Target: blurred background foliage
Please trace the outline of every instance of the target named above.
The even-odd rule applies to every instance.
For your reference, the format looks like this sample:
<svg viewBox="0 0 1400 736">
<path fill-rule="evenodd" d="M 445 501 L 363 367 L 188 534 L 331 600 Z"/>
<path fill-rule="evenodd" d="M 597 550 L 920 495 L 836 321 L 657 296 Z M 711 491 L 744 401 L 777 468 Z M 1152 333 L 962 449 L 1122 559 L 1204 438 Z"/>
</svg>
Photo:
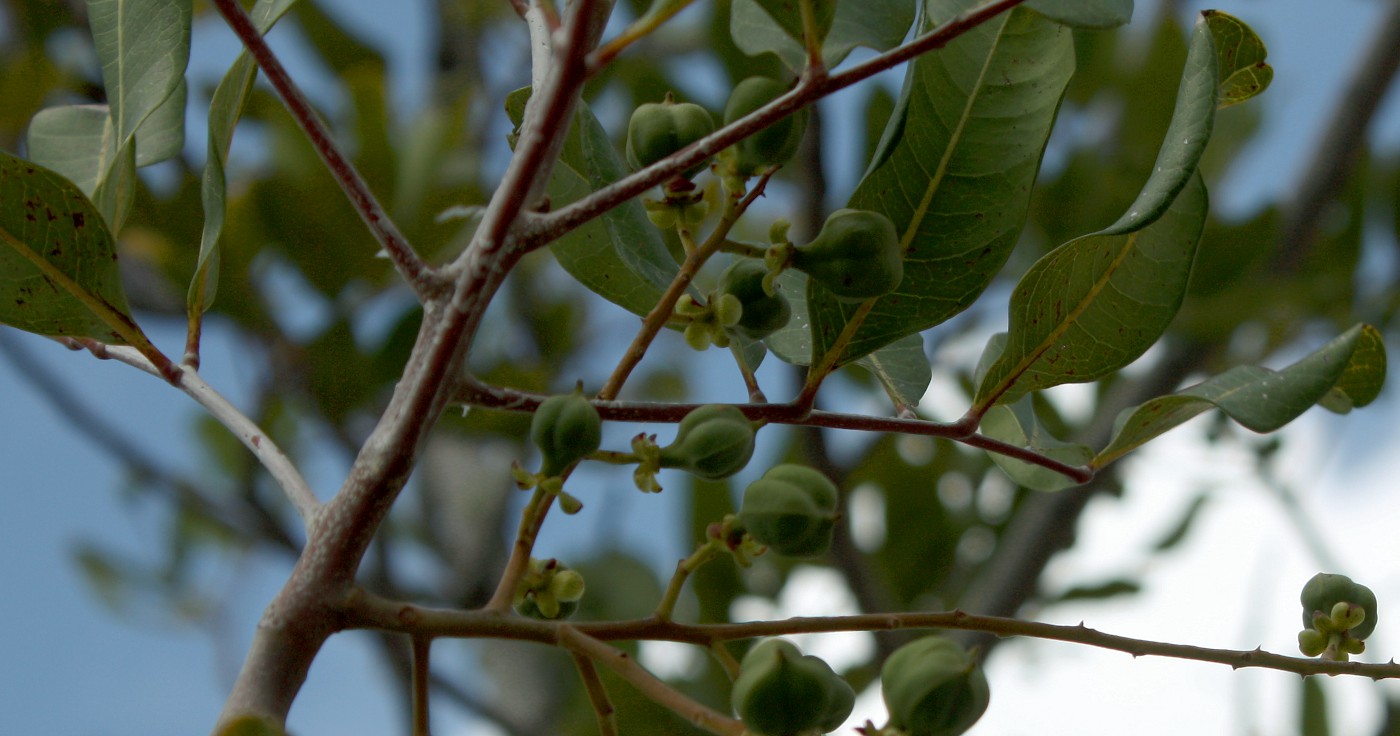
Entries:
<svg viewBox="0 0 1400 736">
<path fill-rule="evenodd" d="M 419 321 L 416 305 L 276 98 L 260 87 L 243 118 L 231 163 L 230 206 L 213 318 L 233 329 L 258 381 L 248 413 L 295 456 L 348 464 L 400 373 Z M 843 576 L 862 610 L 964 609 L 1012 616 L 1072 598 L 1132 595 L 1138 582 L 1129 576 L 1050 595 L 1036 584 L 1047 559 L 1073 542 L 1075 517 L 1092 495 L 1130 493 L 1111 472 L 1085 487 L 1047 496 L 1017 488 L 979 452 L 931 439 L 769 428 L 763 456 L 812 463 L 842 480 L 853 525 L 842 525 L 826 564 Z M 1133 368 L 1075 396 L 1088 407 L 1041 399 L 1041 418 L 1060 436 L 1100 445 L 1117 410 L 1234 364 L 1266 362 L 1310 336 L 1369 320 L 1395 337 L 1396 242 L 1400 221 L 1400 165 L 1359 145 L 1343 159 L 1337 184 L 1305 215 L 1294 200 L 1274 201 L 1232 218 L 1211 217 L 1195 268 L 1190 295 L 1166 340 Z M 438 213 L 485 203 L 504 159 L 504 100 L 529 65 L 519 21 L 505 2 L 436 0 L 430 90 L 424 109 L 396 109 L 386 82 L 385 56 L 338 21 L 329 1 L 301 0 L 273 37 L 294 35 L 335 81 L 322 113 L 410 240 L 436 261 L 464 247 L 474 221 Z M 967 391 L 977 344 L 1004 323 L 1009 286 L 1048 248 L 1116 220 L 1145 180 L 1167 125 L 1186 48 L 1180 13 L 1169 3 L 1143 3 L 1131 27 L 1119 32 L 1076 32 L 1078 65 L 1047 153 L 1022 242 L 986 300 L 925 336 L 938 383 Z M 361 576 L 377 590 L 429 604 L 470 607 L 485 603 L 501 568 L 519 500 L 509 483 L 508 461 L 528 456 L 525 415 L 481 410 L 446 417 L 410 492 L 380 536 Z M 130 473 L 113 491 L 164 498 L 172 505 L 161 561 L 152 567 L 125 550 L 83 546 L 75 556 L 104 600 L 126 615 L 213 616 L 218 602 L 199 573 L 220 561 L 269 549 L 290 559 L 300 541 L 295 516 L 246 452 L 210 419 L 193 420 L 211 471 L 187 482 L 129 458 Z M 524 260 L 491 310 L 470 368 L 487 382 L 532 391 L 557 391 L 601 380 L 635 320 L 571 283 L 544 252 Z M 649 616 L 672 564 L 733 506 L 735 487 L 670 478 L 666 495 L 620 504 L 626 478 L 599 472 L 582 492 L 589 543 L 562 546 L 590 583 L 581 619 Z M 628 110 L 674 89 L 715 109 L 731 84 L 758 71 L 781 72 L 775 56 L 744 57 L 729 38 L 728 2 L 719 0 L 687 14 L 625 55 L 589 87 L 588 100 L 610 131 L 621 131 Z M 102 101 L 80 1 L 10 0 L 0 57 L 0 149 L 21 151 L 26 123 L 44 105 Z M 192 133 L 188 153 L 148 174 L 119 246 L 129 293 L 144 319 L 180 320 L 199 238 L 202 133 Z M 436 691 L 514 734 L 595 732 L 589 707 L 564 653 L 502 641 L 462 650 L 496 686 L 443 669 Z M 893 105 L 894 86 L 881 82 L 845 94 L 842 111 L 822 105 L 803 151 L 744 227 L 757 240 L 781 214 L 809 233 L 855 186 L 833 172 L 861 170 Z M 742 596 L 778 597 L 795 565 L 763 558 L 749 571 L 722 559 L 699 570 L 682 616 L 724 622 Z M 721 390 L 679 339 L 660 340 L 628 398 L 745 400 L 735 373 Z M 1211 190 L 1219 190 L 1235 158 L 1262 124 L 1260 105 L 1223 110 L 1204 170 Z M 604 673 L 626 734 L 690 734 L 691 728 Z M 699 658 L 672 680 L 705 703 L 726 702 L 727 680 L 711 658 Z M 821 397 L 827 408 L 880 407 L 876 382 L 852 368 Z M 644 502 L 675 508 L 676 528 L 651 528 L 651 547 L 600 541 L 637 538 L 624 528 Z M 871 654 L 844 672 L 858 689 L 877 675 L 879 660 L 904 638 L 881 633 Z M 1196 502 L 1143 549 L 1161 555 L 1186 537 L 1203 504 Z M 1220 422 L 1215 438 L 1255 449 L 1262 467 L 1278 447 Z M 382 649 L 389 670 L 406 676 L 406 646 L 387 639 Z M 775 399 L 796 374 L 769 364 L 763 374 Z M 609 442 L 620 447 L 632 433 L 666 428 L 610 428 Z M 1325 706 L 1320 691 L 1308 690 L 1305 722 Z M 647 0 L 623 0 L 619 15 L 639 15 Z M 194 106 L 207 103 L 213 82 L 190 90 Z M 196 23 L 219 22 L 201 2 Z"/>
</svg>

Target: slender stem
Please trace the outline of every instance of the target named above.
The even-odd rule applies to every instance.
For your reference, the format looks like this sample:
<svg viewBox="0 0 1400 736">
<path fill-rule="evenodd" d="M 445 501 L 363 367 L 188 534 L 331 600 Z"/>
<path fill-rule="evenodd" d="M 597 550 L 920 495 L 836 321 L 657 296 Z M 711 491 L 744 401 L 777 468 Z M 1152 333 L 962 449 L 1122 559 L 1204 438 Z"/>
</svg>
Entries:
<svg viewBox="0 0 1400 736">
<path fill-rule="evenodd" d="M 641 360 L 654 340 L 673 315 L 675 306 L 705 262 L 723 246 L 730 230 L 755 199 L 762 194 L 771 176 L 770 172 L 765 174 L 745 197 L 737 202 L 732 198 L 725 198 L 725 211 L 719 223 L 702 244 L 691 249 L 672 281 L 656 305 L 643 320 L 643 325 L 597 397 L 604 401 L 615 399 L 631 372 Z"/>
<path fill-rule="evenodd" d="M 870 299 L 862 303 L 846 324 L 834 343 L 828 347 L 819 363 L 810 367 L 803 387 L 799 395 L 794 401 L 797 406 L 809 408 L 814 405 L 816 395 L 825 378 L 839 367 L 839 360 L 878 300 Z"/>
<path fill-rule="evenodd" d="M 631 24 L 620 34 L 601 46 L 590 55 L 587 62 L 590 77 L 594 76 L 609 64 L 612 60 L 629 46 L 653 32 L 662 24 L 692 4 L 695 0 L 673 0 L 662 5 L 661 11 L 650 10 Z M 654 8 L 659 3 L 652 3 Z"/>
<path fill-rule="evenodd" d="M 185 369 L 179 387 L 236 436 L 257 458 L 283 489 L 304 523 L 309 525 L 322 505 L 298 469 L 269 436 L 251 420 L 208 384 L 194 371 Z"/>
<path fill-rule="evenodd" d="M 741 668 L 741 664 L 729 650 L 726 643 L 720 640 L 715 640 L 710 643 L 709 649 L 715 656 L 725 671 L 731 681 L 735 680 L 739 675 Z"/>
<path fill-rule="evenodd" d="M 747 403 L 734 405 L 750 420 L 772 423 L 861 431 L 929 436 L 951 440 L 1041 466 L 1083 483 L 1093 478 L 1094 471 L 1091 467 L 1070 465 L 1028 449 L 976 434 L 958 423 L 941 423 L 915 418 L 885 417 L 812 410 L 793 404 Z M 596 399 L 591 402 L 603 418 L 609 420 L 656 423 L 676 423 L 700 405 L 689 403 L 632 402 Z M 522 412 L 534 411 L 547 396 L 487 385 L 469 378 L 458 389 L 454 400 L 468 405 Z"/>
<path fill-rule="evenodd" d="M 667 588 L 653 615 L 656 619 L 664 621 L 670 620 L 680 595 L 689 576 L 702 565 L 714 557 L 719 551 L 717 540 L 711 539 L 702 545 L 689 557 L 679 562 Z"/>
<path fill-rule="evenodd" d="M 573 651 L 572 655 L 587 694 L 596 714 L 600 736 L 618 736 L 618 727 L 615 710 L 607 693 L 606 689 L 592 660 L 585 654 Z"/>
<path fill-rule="evenodd" d="M 1303 675 L 1349 675 L 1374 679 L 1400 679 L 1400 663 L 1339 662 L 1282 655 L 1258 649 L 1234 650 L 1162 642 L 1114 635 L 1080 625 L 1057 625 L 1005 617 L 974 615 L 960 611 L 883 613 L 716 624 L 686 624 L 652 618 L 592 623 L 546 622 L 487 611 L 470 611 L 427 608 L 360 592 L 342 610 L 347 628 L 366 628 L 438 637 L 469 638 L 491 637 L 555 644 L 593 654 L 606 641 L 672 641 L 713 648 L 716 642 L 783 635 L 916 629 L 983 631 L 1002 637 L 1023 637 L 1068 642 L 1123 652 L 1135 656 L 1157 656 L 1225 665 L 1237 669 L 1252 667 L 1283 671 Z M 569 645 L 573 636 L 593 642 L 582 648 Z"/>
<path fill-rule="evenodd" d="M 720 713 L 692 699 L 658 679 L 623 652 L 581 632 L 570 625 L 560 625 L 557 631 L 558 643 L 572 651 L 603 664 L 631 683 L 640 692 L 657 703 L 675 712 L 690 723 L 720 736 L 741 736 L 746 732 L 743 723 Z"/>
<path fill-rule="evenodd" d="M 187 367 L 177 367 L 178 377 L 171 382 L 202 406 L 241 441 L 250 450 L 283 490 L 304 522 L 309 524 L 321 506 L 301 473 L 286 455 L 260 427 L 202 379 L 198 372 Z M 77 342 L 101 359 L 113 359 L 162 378 L 162 372 L 140 350 L 125 346 L 111 346 L 93 341 L 84 340 Z"/>
<path fill-rule="evenodd" d="M 330 132 L 256 28 L 237 0 L 213 0 L 216 7 L 245 46 L 342 189 L 383 250 L 420 298 L 425 299 L 445 288 L 445 282 L 422 260 L 399 230 L 360 174 L 335 143 Z"/>
<path fill-rule="evenodd" d="M 412 673 L 411 677 L 412 699 L 412 736 L 429 736 L 429 691 L 431 683 L 430 650 L 432 641 L 429 637 L 412 637 Z"/>
<path fill-rule="evenodd" d="M 554 496 L 537 487 L 523 511 L 510 558 L 494 593 L 484 610 L 504 612 L 509 610 L 514 597 L 516 586 L 527 570 L 533 547 L 553 502 Z"/>
<path fill-rule="evenodd" d="M 807 56 L 807 71 L 817 70 L 824 71 L 825 67 L 822 55 L 822 40 L 819 35 L 819 30 L 815 13 L 813 0 L 799 0 L 799 10 Z"/>
</svg>

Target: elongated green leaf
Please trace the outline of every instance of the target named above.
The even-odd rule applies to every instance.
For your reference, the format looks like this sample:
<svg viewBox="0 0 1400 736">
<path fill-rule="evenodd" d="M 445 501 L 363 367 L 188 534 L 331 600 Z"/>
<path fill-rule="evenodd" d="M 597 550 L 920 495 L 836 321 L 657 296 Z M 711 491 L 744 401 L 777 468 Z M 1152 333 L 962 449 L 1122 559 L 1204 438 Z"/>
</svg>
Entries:
<svg viewBox="0 0 1400 736">
<path fill-rule="evenodd" d="M 160 110 L 153 136 L 151 160 L 170 149 L 172 128 L 183 128 L 183 105 L 165 104 L 184 87 L 184 71 L 188 60 L 192 6 L 188 0 L 88 0 L 89 22 L 101 64 L 113 133 L 112 158 L 104 161 L 105 167 L 97 179 L 93 199 L 113 233 L 119 231 L 134 194 L 134 171 L 138 156 L 136 135 L 147 119 Z"/>
<path fill-rule="evenodd" d="M 1161 397 L 1122 412 L 1116 420 L 1112 441 L 1094 459 L 1092 465 L 1100 469 L 1139 446 L 1211 408 L 1218 408 L 1244 427 L 1256 432 L 1271 432 L 1283 427 L 1316 403 L 1335 411 L 1365 406 L 1375 399 L 1384 380 L 1386 356 L 1379 332 L 1371 325 L 1359 324 L 1287 368 L 1278 371 L 1256 366 L 1240 366 L 1172 395 Z"/>
<path fill-rule="evenodd" d="M 1205 186 L 1196 175 L 1163 216 L 1148 227 L 1128 233 L 1087 235 L 1072 241 L 1049 253 L 1029 270 L 1011 295 L 1011 323 L 1006 348 L 980 384 L 974 404 L 979 411 L 993 403 L 1013 403 L 1027 393 L 1060 384 L 1095 381 L 1136 359 L 1157 341 L 1175 316 L 1184 297 L 1207 212 Z"/>
<path fill-rule="evenodd" d="M 1029 0 L 1024 6 L 1038 12 L 1055 21 L 1069 26 L 1096 29 L 1104 29 L 1113 28 L 1127 24 L 1131 19 L 1134 7 L 1134 0 Z"/>
<path fill-rule="evenodd" d="M 1068 242 L 1046 256 L 1025 275 L 1012 297 L 1009 346 L 979 385 L 973 412 L 982 412 L 993 403 L 1012 402 L 1028 392 L 1063 383 L 1093 381 L 1135 360 L 1161 336 L 1178 310 L 1186 290 L 1207 207 L 1204 187 L 1196 170 L 1211 133 L 1222 74 L 1231 71 L 1220 66 L 1211 25 L 1203 19 L 1194 29 L 1172 118 L 1153 170 L 1134 203 L 1114 224 L 1098 233 Z"/>
<path fill-rule="evenodd" d="M 866 368 L 877 378 L 893 400 L 904 407 L 915 408 L 928 389 L 932 377 L 932 368 L 925 350 L 925 345 L 922 335 L 907 336 L 861 358 L 856 364 Z"/>
<path fill-rule="evenodd" d="M 37 113 L 32 120 L 26 138 L 27 150 L 30 160 L 63 175 L 90 197 L 115 156 L 116 144 L 107 105 L 73 105 L 47 108 Z"/>
<path fill-rule="evenodd" d="M 135 134 L 136 148 L 136 166 L 143 167 L 153 165 L 180 155 L 184 145 L 185 112 L 187 104 L 188 90 L 186 81 L 182 77 L 174 91 L 142 122 Z"/>
<path fill-rule="evenodd" d="M 188 309 L 193 313 L 207 310 L 215 297 L 219 262 L 217 245 L 224 224 L 227 208 L 225 167 L 235 129 L 254 81 L 256 68 L 252 59 L 245 50 L 237 58 L 216 88 L 211 100 L 208 127 L 206 162 L 201 184 L 201 194 L 205 217 L 196 268 L 187 296 Z M 292 6 L 296 0 L 259 0 L 250 12 L 250 17 L 258 31 L 265 34 Z"/>
<path fill-rule="evenodd" d="M 1202 18 L 1209 28 L 1215 42 L 1219 72 L 1218 107 L 1225 107 L 1245 101 L 1263 92 L 1270 84 L 1273 74 L 1271 66 L 1265 62 L 1266 50 L 1262 41 L 1252 29 L 1237 18 L 1219 11 L 1209 10 L 1202 12 Z"/>
<path fill-rule="evenodd" d="M 959 37 L 941 52 L 925 55 L 912 64 L 902 103 L 908 110 L 890 122 L 903 133 L 885 140 L 883 163 L 864 177 L 848 206 L 883 213 L 894 222 L 906 246 L 904 281 L 895 291 L 879 300 L 836 362 L 843 365 L 893 341 L 941 323 L 973 303 L 1006 261 L 1024 222 L 1031 190 L 1061 95 L 1074 69 L 1071 31 L 1031 11 L 1016 8 Z M 818 287 L 808 286 L 815 356 L 826 356 L 857 308 L 837 301 Z M 967 0 L 934 0 L 929 7 L 933 22 L 951 17 L 976 4 Z"/>
<path fill-rule="evenodd" d="M 1100 233 L 1107 234 L 1132 232 L 1148 225 L 1164 213 L 1195 172 L 1212 132 L 1219 79 L 1219 68 L 1212 36 L 1204 24 L 1198 23 L 1193 32 L 1171 122 L 1152 171 L 1135 201 L 1115 223 Z"/>
<path fill-rule="evenodd" d="M 95 207 L 71 182 L 51 170 L 0 152 L 0 322 L 42 335 L 92 338 L 116 345 L 144 340 L 131 318 L 117 268 L 112 237 Z"/>
<path fill-rule="evenodd" d="M 912 0 L 869 0 L 869 2 L 844 2 L 837 4 L 830 28 L 823 43 L 822 54 L 825 65 L 829 68 L 838 65 L 857 45 L 882 51 L 893 47 L 904 39 L 914 19 L 917 3 Z M 799 35 L 794 37 L 766 11 L 757 0 L 733 0 L 730 11 L 730 31 L 737 48 L 752 56 L 773 52 L 791 69 L 800 71 L 806 63 L 806 52 Z"/>
<path fill-rule="evenodd" d="M 188 59 L 192 5 L 188 0 L 88 0 L 89 20 L 97 53 L 101 62 L 104 83 L 118 140 L 125 140 L 133 136 L 142 122 L 163 104 L 181 84 Z"/>
<path fill-rule="evenodd" d="M 112 233 L 119 233 L 134 201 L 137 184 L 135 147 L 133 138 L 128 140 L 117 147 L 113 159 L 99 180 L 91 198 Z"/>
</svg>

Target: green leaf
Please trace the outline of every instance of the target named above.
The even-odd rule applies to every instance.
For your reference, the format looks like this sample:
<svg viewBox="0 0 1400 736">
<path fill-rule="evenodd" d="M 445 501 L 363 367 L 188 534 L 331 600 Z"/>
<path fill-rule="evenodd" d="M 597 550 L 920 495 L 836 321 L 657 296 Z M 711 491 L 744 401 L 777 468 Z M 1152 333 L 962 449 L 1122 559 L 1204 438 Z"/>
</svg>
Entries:
<svg viewBox="0 0 1400 736">
<path fill-rule="evenodd" d="M 137 344 L 147 342 L 130 315 L 117 266 L 112 237 L 95 207 L 73 184 L 56 173 L 0 152 L 0 322 L 41 335 L 91 338 L 113 344 Z"/>
<path fill-rule="evenodd" d="M 645 315 L 653 308 L 678 271 L 678 265 L 667 249 L 658 229 L 650 223 L 640 201 L 631 200 L 578 228 L 551 244 L 551 250 L 562 267 L 587 288 L 636 314 Z M 583 197 L 621 178 L 628 173 L 606 132 L 586 105 L 580 105 L 561 152 L 560 164 L 555 167 L 548 190 L 553 206 L 560 207 Z M 506 112 L 517 129 L 523 120 L 531 90 L 524 88 L 507 95 Z"/>
<path fill-rule="evenodd" d="M 994 407 L 984 416 L 980 430 L 985 436 L 1020 447 L 1031 449 L 1044 456 L 1072 465 L 1087 465 L 1093 457 L 1093 451 L 1087 446 L 1061 441 L 1049 433 L 1038 420 L 1029 395 L 1016 402 Z M 1042 491 L 1056 491 L 1077 485 L 1076 481 L 1048 468 L 1008 457 L 1000 453 L 989 451 L 990 457 L 1012 480 L 1023 486 Z"/>
<path fill-rule="evenodd" d="M 1109 29 L 1127 24 L 1131 19 L 1134 7 L 1133 0 L 1029 0 L 1025 6 L 1057 22 L 1068 26 L 1094 29 Z"/>
<path fill-rule="evenodd" d="M 210 308 L 216 294 L 219 261 L 217 244 L 225 221 L 227 207 L 225 167 L 235 128 L 253 85 L 256 68 L 251 56 L 245 50 L 237 58 L 215 90 L 211 100 L 208 127 L 206 164 L 201 183 L 201 193 L 205 218 L 195 272 L 187 294 L 188 309 L 192 315 Z M 265 34 L 292 6 L 296 0 L 259 0 L 250 12 L 250 18 L 260 33 Z"/>
<path fill-rule="evenodd" d="M 1197 175 L 1173 202 L 1166 215 L 1148 227 L 1132 232 L 1087 235 L 1065 244 L 1045 256 L 1029 270 L 1013 292 L 1007 347 L 979 384 L 973 411 L 978 413 L 995 403 L 1012 403 L 1029 392 L 1061 384 L 1094 381 L 1135 360 L 1158 340 L 1175 316 L 1184 297 L 1207 212 L 1205 186 Z"/>
<path fill-rule="evenodd" d="M 932 378 L 932 368 L 926 353 L 924 341 L 921 335 L 916 334 L 907 336 L 861 358 L 856 364 L 868 369 L 880 382 L 893 400 L 904 407 L 915 408 L 927 390 Z"/>
<path fill-rule="evenodd" d="M 831 3 L 837 7 L 822 47 L 823 62 L 829 68 L 837 66 L 854 48 L 861 46 L 877 50 L 888 50 L 903 41 L 914 19 L 917 3 L 910 0 L 869 0 L 865 2 Z M 758 0 L 733 0 L 730 12 L 730 31 L 736 46 L 744 53 L 755 56 L 765 53 L 774 53 L 792 70 L 801 70 L 806 64 L 806 52 L 799 33 L 793 36 L 763 8 Z"/>
<path fill-rule="evenodd" d="M 27 152 L 33 162 L 50 169 L 70 180 L 86 195 L 91 196 L 115 155 L 116 142 L 107 105 L 70 105 L 43 109 L 34 115 L 26 136 Z"/>
<path fill-rule="evenodd" d="M 179 155 L 183 149 L 185 137 L 185 114 L 188 93 L 187 82 L 181 77 L 176 88 L 141 124 L 135 133 L 136 149 L 136 167 L 144 167 L 156 164 Z"/>
<path fill-rule="evenodd" d="M 1111 442 L 1092 461 L 1095 468 L 1103 467 L 1150 440 L 1212 408 L 1217 408 L 1246 428 L 1259 433 L 1277 431 L 1316 403 L 1335 411 L 1365 406 L 1377 397 L 1384 379 L 1386 356 L 1378 329 L 1361 323 L 1280 372 L 1257 366 L 1240 366 L 1180 392 L 1152 400 L 1119 413 Z"/>
<path fill-rule="evenodd" d="M 186 0 L 88 0 L 89 20 L 97 53 L 101 62 L 104 83 L 118 140 L 132 138 L 140 125 L 173 94 L 183 81 L 184 70 L 188 60 L 192 4 Z"/>
<path fill-rule="evenodd" d="M 134 194 L 134 169 L 138 160 L 136 137 L 146 120 L 160 111 L 152 130 L 153 144 L 148 160 L 158 160 L 159 155 L 170 150 L 172 128 L 183 128 L 183 105 L 165 104 L 184 87 L 184 72 L 189 56 L 192 4 L 186 0 L 88 0 L 88 14 L 96 51 L 100 60 L 114 136 L 112 145 L 102 149 L 115 151 L 96 180 L 93 199 L 113 232 L 119 231 Z"/>
<path fill-rule="evenodd" d="M 940 53 L 925 55 L 912 64 L 901 105 L 908 109 L 891 120 L 903 133 L 883 141 L 884 162 L 862 180 L 848 207 L 881 212 L 892 219 L 907 246 L 904 279 L 898 289 L 879 300 L 836 362 L 843 365 L 899 338 L 925 330 L 966 309 L 978 297 L 1005 262 L 1024 223 L 1031 190 L 1061 95 L 1074 69 L 1071 31 L 1030 11 L 1019 9 L 998 17 L 958 38 Z M 857 308 L 809 287 L 815 357 L 825 357 Z M 938 18 L 949 18 L 973 5 L 966 0 L 935 0 L 930 12 Z"/>
<path fill-rule="evenodd" d="M 1202 19 L 1209 29 L 1216 47 L 1219 70 L 1218 106 L 1222 108 L 1245 101 L 1263 92 L 1270 84 L 1273 74 L 1271 66 L 1264 61 L 1267 52 L 1263 42 L 1253 30 L 1241 20 L 1220 11 L 1208 10 L 1202 12 Z"/>
<path fill-rule="evenodd" d="M 783 30 L 790 37 L 801 43 L 805 36 L 803 27 L 801 6 L 804 1 L 811 3 L 818 35 L 818 41 L 824 40 L 832 26 L 838 3 L 834 0 L 754 0 Z"/>
</svg>

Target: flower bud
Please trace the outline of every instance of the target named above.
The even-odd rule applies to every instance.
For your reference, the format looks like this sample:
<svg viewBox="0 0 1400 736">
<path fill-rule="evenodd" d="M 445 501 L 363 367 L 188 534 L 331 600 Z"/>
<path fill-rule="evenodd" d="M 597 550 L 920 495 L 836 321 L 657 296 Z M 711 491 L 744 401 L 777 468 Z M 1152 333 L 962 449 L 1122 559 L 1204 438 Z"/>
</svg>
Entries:
<svg viewBox="0 0 1400 736">
<path fill-rule="evenodd" d="M 894 290 L 903 278 L 904 249 L 894 225 L 885 215 L 873 211 L 842 209 L 829 216 L 817 237 L 792 253 L 792 265 L 818 282 L 841 301 L 860 301 L 884 295 Z"/>
</svg>

